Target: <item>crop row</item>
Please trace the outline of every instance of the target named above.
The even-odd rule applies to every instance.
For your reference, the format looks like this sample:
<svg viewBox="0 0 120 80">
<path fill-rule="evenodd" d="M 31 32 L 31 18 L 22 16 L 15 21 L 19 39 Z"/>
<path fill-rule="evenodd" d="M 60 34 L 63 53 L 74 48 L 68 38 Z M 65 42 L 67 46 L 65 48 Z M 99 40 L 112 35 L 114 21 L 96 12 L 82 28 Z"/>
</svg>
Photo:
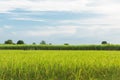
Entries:
<svg viewBox="0 0 120 80">
<path fill-rule="evenodd" d="M 0 45 L 0 50 L 120 50 L 120 45 L 77 45 L 79 46 L 75 45 Z"/>
</svg>

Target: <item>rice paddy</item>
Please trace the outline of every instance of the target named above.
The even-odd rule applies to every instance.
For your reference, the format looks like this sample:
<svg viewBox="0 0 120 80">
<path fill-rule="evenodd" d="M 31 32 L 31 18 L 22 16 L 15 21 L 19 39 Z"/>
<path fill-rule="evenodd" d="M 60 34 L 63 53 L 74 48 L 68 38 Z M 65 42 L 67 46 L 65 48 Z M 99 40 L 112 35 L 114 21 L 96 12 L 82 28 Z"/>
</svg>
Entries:
<svg viewBox="0 0 120 80">
<path fill-rule="evenodd" d="M 65 51 L 53 50 L 55 51 L 49 50 L 40 51 L 30 50 L 1 50 L 0 53 L 0 80 L 120 80 L 120 52 L 118 51 L 76 51 L 68 50 L 70 51 L 64 50 Z"/>
</svg>

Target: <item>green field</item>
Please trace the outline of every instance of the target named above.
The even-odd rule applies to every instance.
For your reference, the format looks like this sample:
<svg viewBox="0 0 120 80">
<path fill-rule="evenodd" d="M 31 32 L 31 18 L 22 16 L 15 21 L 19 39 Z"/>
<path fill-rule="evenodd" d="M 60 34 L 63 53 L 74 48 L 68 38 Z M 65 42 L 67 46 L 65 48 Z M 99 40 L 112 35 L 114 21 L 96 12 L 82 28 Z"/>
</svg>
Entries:
<svg viewBox="0 0 120 80">
<path fill-rule="evenodd" d="M 107 44 L 105 45 L 106 44 L 102 45 L 26 45 L 28 44 L 22 45 L 16 45 L 10 44 L 12 45 L 8 44 L 10 45 L 5 44 L 1 44 L 0 46 L 0 50 L 115 50 L 119 51 L 120 49 L 120 45 Z"/>
<path fill-rule="evenodd" d="M 120 80 L 120 52 L 118 51 L 56 51 L 58 50 L 54 51 L 37 51 L 31 50 L 33 51 L 21 50 L 1 50 L 0 53 L 0 80 Z"/>
</svg>

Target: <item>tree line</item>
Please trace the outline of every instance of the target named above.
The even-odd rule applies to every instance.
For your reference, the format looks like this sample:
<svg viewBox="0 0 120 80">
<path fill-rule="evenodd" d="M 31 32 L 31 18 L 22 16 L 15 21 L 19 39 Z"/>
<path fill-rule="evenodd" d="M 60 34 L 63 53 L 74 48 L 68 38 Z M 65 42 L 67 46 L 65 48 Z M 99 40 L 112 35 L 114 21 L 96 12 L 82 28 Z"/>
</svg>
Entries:
<svg viewBox="0 0 120 80">
<path fill-rule="evenodd" d="M 24 44 L 26 43 L 22 40 L 19 40 L 15 43 L 11 40 L 10 39 L 5 41 L 4 40 L 4 44 Z M 43 40 L 39 43 L 45 45 L 47 43 Z M 36 43 L 35 42 L 31 43 L 35 45 Z M 49 44 L 51 44 L 50 42 Z"/>
<path fill-rule="evenodd" d="M 22 40 L 19 40 L 15 43 L 11 40 L 9 40 L 11 39 L 7 40 L 3 43 L 5 44 L 24 44 L 26 43 Z M 47 44 L 46 41 L 42 40 L 40 43 L 40 44 L 45 45 Z M 106 41 L 102 41 L 101 44 L 110 44 Z M 70 45 L 68 43 L 64 43 L 64 45 Z M 31 44 L 35 45 L 37 43 L 34 42 Z M 49 45 L 52 45 L 52 43 L 49 43 Z"/>
</svg>

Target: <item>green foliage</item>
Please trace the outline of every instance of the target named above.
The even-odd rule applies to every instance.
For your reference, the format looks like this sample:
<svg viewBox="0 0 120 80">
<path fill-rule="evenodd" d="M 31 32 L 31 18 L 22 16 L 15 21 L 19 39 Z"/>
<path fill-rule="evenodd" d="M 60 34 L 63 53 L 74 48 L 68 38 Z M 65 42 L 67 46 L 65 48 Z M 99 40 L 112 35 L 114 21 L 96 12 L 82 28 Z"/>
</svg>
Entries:
<svg viewBox="0 0 120 80">
<path fill-rule="evenodd" d="M 24 44 L 24 41 L 23 40 L 19 40 L 18 39 L 17 44 Z"/>
<path fill-rule="evenodd" d="M 36 45 L 36 43 L 34 42 L 31 44 Z"/>
<path fill-rule="evenodd" d="M 68 43 L 64 43 L 64 45 L 70 45 Z"/>
<path fill-rule="evenodd" d="M 46 43 L 43 39 L 40 43 L 42 45 L 46 45 Z"/>
<path fill-rule="evenodd" d="M 101 44 L 108 44 L 107 41 L 102 41 Z"/>
<path fill-rule="evenodd" d="M 68 46 L 64 45 L 0 45 L 0 50 L 120 50 L 120 45 L 77 45 L 79 46 L 75 45 L 66 45 Z"/>
<path fill-rule="evenodd" d="M 12 40 L 8 40 L 3 43 L 5 44 L 13 44 L 13 41 Z"/>
<path fill-rule="evenodd" d="M 6 51 L 2 50 L 0 56 L 0 79 L 3 80 L 120 80 L 120 52 L 116 51 L 25 51 L 13 50 L 15 51 L 9 50 L 11 51 L 7 50 Z"/>
</svg>

